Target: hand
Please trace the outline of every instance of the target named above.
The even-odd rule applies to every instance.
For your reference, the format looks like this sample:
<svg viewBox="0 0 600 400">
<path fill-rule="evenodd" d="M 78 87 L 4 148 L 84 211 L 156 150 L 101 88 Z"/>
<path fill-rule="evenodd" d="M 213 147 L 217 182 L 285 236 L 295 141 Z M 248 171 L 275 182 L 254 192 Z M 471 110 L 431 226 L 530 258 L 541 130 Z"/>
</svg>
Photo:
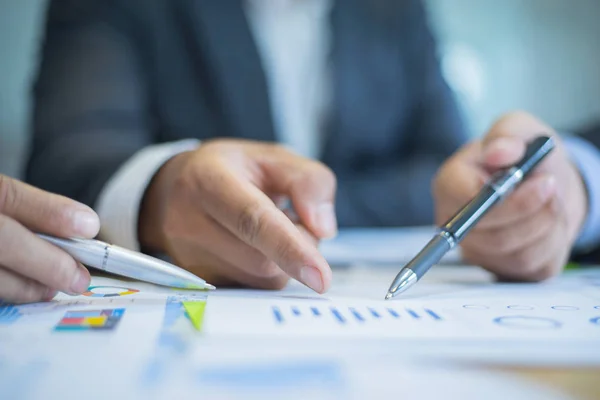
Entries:
<svg viewBox="0 0 600 400">
<path fill-rule="evenodd" d="M 35 235 L 32 231 L 50 234 L 61 237 L 76 237 L 93 238 L 99 231 L 99 221 L 97 215 L 88 207 L 63 197 L 45 192 L 0 174 L 0 297 L 3 301 L 19 303 L 53 299 L 57 291 L 73 294 L 80 294 L 87 289 L 90 279 L 89 272 L 66 253 Z"/>
<path fill-rule="evenodd" d="M 216 285 L 238 284 L 267 289 L 278 289 L 284 287 L 291 276 L 319 293 L 326 291 L 331 281 L 331 269 L 317 249 L 319 239 L 334 236 L 337 230 L 334 208 L 335 177 L 332 172 L 320 163 L 297 156 L 280 146 L 239 140 L 216 140 L 203 143 L 196 151 L 180 154 L 165 164 L 151 182 L 142 205 L 139 224 L 139 238 L 143 247 L 168 253 L 177 264 Z M 296 224 L 274 204 L 282 196 L 290 199 L 299 218 Z"/>
<path fill-rule="evenodd" d="M 483 140 L 468 144 L 443 165 L 434 181 L 434 191 L 437 223 L 441 224 L 449 218 L 477 192 L 494 171 L 514 164 L 523 156 L 527 142 L 540 134 L 550 134 L 557 144 L 556 148 L 518 188 L 484 217 L 462 241 L 463 254 L 466 259 L 491 271 L 502 279 L 535 281 L 545 279 L 560 272 L 567 261 L 572 246 L 577 237 L 587 213 L 587 199 L 585 186 L 576 168 L 569 159 L 562 142 L 552 129 L 528 114 L 518 112 L 502 117 L 490 130 Z"/>
</svg>

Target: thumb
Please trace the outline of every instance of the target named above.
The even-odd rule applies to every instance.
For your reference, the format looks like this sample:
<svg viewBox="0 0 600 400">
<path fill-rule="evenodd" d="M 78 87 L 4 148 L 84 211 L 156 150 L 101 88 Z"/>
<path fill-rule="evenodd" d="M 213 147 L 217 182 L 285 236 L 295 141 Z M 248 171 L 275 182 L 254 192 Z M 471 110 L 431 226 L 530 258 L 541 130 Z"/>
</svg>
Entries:
<svg viewBox="0 0 600 400">
<path fill-rule="evenodd" d="M 283 149 L 279 149 L 267 155 L 263 154 L 261 166 L 266 179 L 263 183 L 269 191 L 289 197 L 300 222 L 313 234 L 318 238 L 329 238 L 335 236 L 337 232 L 337 222 L 334 204 L 335 200 L 336 180 L 334 173 L 322 163 L 301 157 Z"/>
<path fill-rule="evenodd" d="M 531 115 L 523 112 L 514 112 L 506 115 L 498 120 L 489 131 L 483 140 L 482 149 L 482 163 L 487 169 L 494 170 L 510 166 L 516 163 L 524 156 L 528 142 L 540 135 L 553 135 L 552 129 Z"/>
<path fill-rule="evenodd" d="M 13 179 L 0 175 L 0 213 L 10 217 L 16 220 L 33 231 L 51 234 L 63 237 L 94 237 L 98 232 L 100 223 L 97 215 L 91 208 L 62 196 L 49 193 Z"/>
</svg>

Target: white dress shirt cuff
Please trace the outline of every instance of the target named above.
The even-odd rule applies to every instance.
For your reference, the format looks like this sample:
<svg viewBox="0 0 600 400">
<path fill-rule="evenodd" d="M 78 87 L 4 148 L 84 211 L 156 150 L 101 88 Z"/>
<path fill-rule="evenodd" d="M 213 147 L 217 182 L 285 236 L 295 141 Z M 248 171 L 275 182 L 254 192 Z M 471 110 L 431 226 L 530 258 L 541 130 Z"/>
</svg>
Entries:
<svg viewBox="0 0 600 400">
<path fill-rule="evenodd" d="M 97 201 L 95 208 L 100 218 L 101 226 L 99 237 L 105 241 L 129 249 L 139 251 L 140 247 L 138 236 L 138 221 L 141 202 L 148 185 L 155 174 L 167 161 L 176 155 L 197 148 L 200 142 L 194 139 L 188 139 L 179 141 L 153 145 L 144 148 L 133 155 L 115 174 L 107 183 L 102 190 Z"/>
</svg>

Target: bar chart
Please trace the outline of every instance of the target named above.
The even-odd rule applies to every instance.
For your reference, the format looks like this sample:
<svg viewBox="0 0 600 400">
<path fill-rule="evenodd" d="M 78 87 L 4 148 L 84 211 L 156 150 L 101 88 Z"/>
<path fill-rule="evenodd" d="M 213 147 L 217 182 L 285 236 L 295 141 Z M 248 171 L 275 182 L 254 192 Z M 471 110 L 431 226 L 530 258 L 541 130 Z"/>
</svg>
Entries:
<svg viewBox="0 0 600 400">
<path fill-rule="evenodd" d="M 277 305 L 271 307 L 274 322 L 278 324 L 285 324 L 290 322 L 305 321 L 308 319 L 329 319 L 341 325 L 350 323 L 367 324 L 379 321 L 388 320 L 399 320 L 418 321 L 422 320 L 433 321 L 443 321 L 444 319 L 440 312 L 427 308 L 380 307 L 333 306 L 305 306 L 291 305 L 287 306 Z"/>
</svg>

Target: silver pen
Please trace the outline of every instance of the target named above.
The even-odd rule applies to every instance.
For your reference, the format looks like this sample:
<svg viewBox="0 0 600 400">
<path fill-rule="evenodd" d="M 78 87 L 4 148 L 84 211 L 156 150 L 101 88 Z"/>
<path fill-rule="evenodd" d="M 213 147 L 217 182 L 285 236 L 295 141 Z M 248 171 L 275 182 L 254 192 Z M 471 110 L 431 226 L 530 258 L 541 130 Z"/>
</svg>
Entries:
<svg viewBox="0 0 600 400">
<path fill-rule="evenodd" d="M 386 301 L 407 290 L 423 277 L 430 268 L 441 260 L 444 255 L 462 241 L 465 236 L 490 209 L 513 191 L 554 148 L 554 142 L 551 137 L 540 136 L 529 143 L 524 156 L 516 165 L 495 175 L 489 183 L 485 185 L 477 195 L 442 226 L 430 242 L 397 274 L 385 297 Z"/>
<path fill-rule="evenodd" d="M 96 240 L 71 238 L 67 239 L 59 238 L 43 234 L 36 234 L 41 238 L 60 248 L 69 254 L 76 260 L 85 265 L 118 275 L 165 286 L 190 289 L 215 289 L 215 287 L 190 272 L 172 264 L 150 256 Z"/>
</svg>

